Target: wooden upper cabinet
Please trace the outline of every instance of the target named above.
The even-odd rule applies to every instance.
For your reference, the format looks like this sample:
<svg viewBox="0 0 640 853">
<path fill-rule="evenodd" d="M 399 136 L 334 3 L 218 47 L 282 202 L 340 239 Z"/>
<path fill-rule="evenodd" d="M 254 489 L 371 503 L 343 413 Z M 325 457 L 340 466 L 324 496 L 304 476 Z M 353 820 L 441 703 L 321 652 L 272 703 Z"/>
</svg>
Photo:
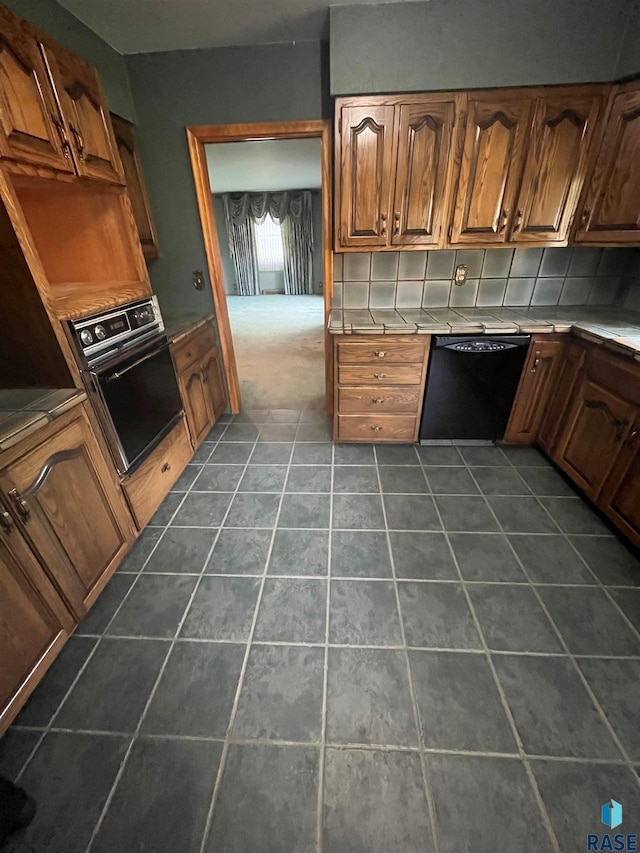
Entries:
<svg viewBox="0 0 640 853">
<path fill-rule="evenodd" d="M 527 94 L 492 93 L 470 93 L 468 100 L 468 112 L 451 231 L 450 243 L 454 245 L 475 244 L 500 244 L 506 242 L 515 214 L 515 203 L 532 112 L 532 98 Z"/>
<path fill-rule="evenodd" d="M 397 107 L 397 132 L 398 143 L 393 222 L 391 244 L 399 246 L 418 244 L 427 248 L 438 248 L 445 225 L 448 175 L 456 106 L 454 98 L 450 96 L 447 100 L 437 99 L 418 103 L 402 104 Z"/>
<path fill-rule="evenodd" d="M 528 147 L 511 240 L 518 243 L 536 242 L 553 243 L 566 243 L 588 164 L 597 120 L 602 104 L 602 90 L 581 93 L 574 87 L 556 92 L 544 93 L 537 99 L 530 142 Z"/>
<path fill-rule="evenodd" d="M 105 460 L 82 407 L 79 406 L 40 432 L 34 445 L 0 471 L 0 488 L 17 521 L 75 614 L 80 617 L 92 602 L 132 542 L 133 524 L 122 494 L 107 468 Z"/>
<path fill-rule="evenodd" d="M 345 247 L 378 247 L 387 245 L 390 227 L 392 181 L 394 154 L 394 106 L 348 106 L 339 108 L 339 157 L 340 165 L 338 195 L 339 201 L 339 221 L 338 244 Z"/>
<path fill-rule="evenodd" d="M 107 180 L 113 182 L 122 182 L 122 173 L 104 94 L 96 71 L 89 63 L 58 45 L 47 42 L 40 46 L 52 78 L 78 172 L 82 176 Z"/>
<path fill-rule="evenodd" d="M 155 228 L 144 181 L 142 170 L 137 151 L 133 125 L 124 118 L 111 113 L 111 119 L 116 143 L 123 169 L 126 184 L 143 252 L 146 258 L 156 258 L 159 254 Z"/>
<path fill-rule="evenodd" d="M 593 172 L 581 200 L 574 237 L 574 242 L 600 244 L 640 244 L 640 120 L 640 83 L 636 82 L 613 88 L 605 121 L 605 128 Z"/>
<path fill-rule="evenodd" d="M 0 157 L 7 158 L 36 165 L 48 166 L 57 170 L 73 172 L 74 168 L 59 109 L 49 82 L 45 65 L 36 39 L 22 21 L 5 7 L 0 5 Z"/>
</svg>

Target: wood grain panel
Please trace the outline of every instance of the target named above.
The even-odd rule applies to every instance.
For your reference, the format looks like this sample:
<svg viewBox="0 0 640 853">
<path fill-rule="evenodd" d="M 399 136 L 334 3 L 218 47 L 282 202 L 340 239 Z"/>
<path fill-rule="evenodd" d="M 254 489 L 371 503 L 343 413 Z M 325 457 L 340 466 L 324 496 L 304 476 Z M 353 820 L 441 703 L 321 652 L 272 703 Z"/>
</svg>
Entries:
<svg viewBox="0 0 640 853">
<path fill-rule="evenodd" d="M 581 202 L 574 240 L 579 243 L 608 244 L 640 244 L 640 142 L 640 82 L 613 88 L 605 123 L 605 129 L 591 180 Z"/>
<path fill-rule="evenodd" d="M 397 166 L 395 186 L 393 227 L 391 241 L 393 245 L 419 245 L 425 248 L 436 248 L 442 245 L 447 214 L 448 179 L 452 160 L 452 139 L 456 108 L 456 100 L 450 95 L 448 100 L 443 100 L 444 96 L 433 96 L 433 100 L 426 99 L 422 104 L 401 104 L 397 109 L 396 135 L 398 139 Z"/>
<path fill-rule="evenodd" d="M 640 420 L 637 420 L 614 465 L 603 487 L 599 501 L 599 506 L 636 547 L 640 547 Z"/>
<path fill-rule="evenodd" d="M 187 428 L 183 419 L 178 424 L 133 474 L 122 485 L 140 530 L 147 524 L 190 460 L 193 453 Z"/>
<path fill-rule="evenodd" d="M 338 411 L 343 414 L 366 413 L 419 414 L 422 398 L 422 389 L 420 385 L 414 386 L 395 386 L 385 387 L 382 391 L 378 386 L 338 387 Z"/>
<path fill-rule="evenodd" d="M 0 156 L 68 172 L 74 172 L 74 167 L 58 107 L 36 39 L 27 23 L 16 16 L 4 6 L 0 6 Z"/>
<path fill-rule="evenodd" d="M 338 385 L 415 385 L 420 383 L 422 376 L 422 364 L 396 365 L 387 364 L 379 367 L 362 365 L 338 365 Z"/>
<path fill-rule="evenodd" d="M 416 440 L 417 425 L 418 420 L 415 416 L 401 415 L 345 415 L 337 414 L 337 431 L 336 440 L 341 441 L 354 441 L 371 442 L 375 441 L 394 442 L 412 442 Z"/>
<path fill-rule="evenodd" d="M 529 94 L 489 93 L 470 93 L 468 101 L 468 115 L 452 224 L 451 244 L 499 244 L 505 242 L 514 216 L 514 203 L 519 184 L 526 140 L 529 131 L 532 103 Z"/>
<path fill-rule="evenodd" d="M 521 189 L 518 198 L 516 217 L 511 239 L 516 242 L 566 243 L 573 217 L 592 152 L 592 144 L 602 103 L 602 87 L 584 92 L 578 87 L 556 91 L 544 92 L 537 100 L 531 140 L 527 151 Z"/>
<path fill-rule="evenodd" d="M 338 360 L 341 365 L 352 364 L 378 364 L 395 363 L 400 364 L 422 362 L 425 354 L 425 345 L 421 339 L 416 337 L 406 342 L 402 340 L 394 340 L 387 336 L 379 337 L 374 335 L 369 342 L 353 342 L 339 339 L 337 344 Z"/>
<path fill-rule="evenodd" d="M 338 244 L 342 246 L 386 246 L 389 241 L 394 140 L 393 128 L 394 108 L 389 106 L 371 107 L 344 107 L 340 113 L 340 185 L 338 194 L 340 207 L 338 213 L 339 229 Z"/>
<path fill-rule="evenodd" d="M 540 335 L 532 338 L 504 437 L 505 443 L 530 444 L 534 442 L 548 406 L 560 366 L 564 345 L 564 336 Z"/>
</svg>

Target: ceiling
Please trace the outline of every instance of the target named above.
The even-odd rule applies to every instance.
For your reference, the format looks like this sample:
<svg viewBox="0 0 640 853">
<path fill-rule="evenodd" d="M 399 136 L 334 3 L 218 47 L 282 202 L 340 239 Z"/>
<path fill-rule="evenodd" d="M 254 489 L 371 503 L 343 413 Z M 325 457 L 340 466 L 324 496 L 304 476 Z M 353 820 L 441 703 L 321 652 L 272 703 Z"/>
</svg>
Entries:
<svg viewBox="0 0 640 853">
<path fill-rule="evenodd" d="M 305 139 L 285 139 L 209 144 L 205 146 L 211 189 L 213 193 L 251 191 L 273 191 L 291 189 L 313 189 L 321 187 L 321 142 L 319 138 Z"/>
<path fill-rule="evenodd" d="M 328 11 L 331 0 L 108 0 L 59 0 L 57 1 L 118 51 L 125 54 L 212 47 L 326 39 L 328 35 Z M 340 0 L 339 5 L 367 5 L 381 0 Z"/>
</svg>

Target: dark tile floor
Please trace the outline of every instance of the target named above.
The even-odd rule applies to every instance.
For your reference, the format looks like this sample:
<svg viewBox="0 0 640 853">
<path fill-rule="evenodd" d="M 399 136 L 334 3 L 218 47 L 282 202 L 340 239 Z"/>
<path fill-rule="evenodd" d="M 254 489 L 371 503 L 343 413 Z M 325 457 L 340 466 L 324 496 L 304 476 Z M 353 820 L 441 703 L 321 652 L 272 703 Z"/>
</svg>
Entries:
<svg viewBox="0 0 640 853">
<path fill-rule="evenodd" d="M 40 802 L 37 821 L 6 849 L 36 853 L 214 853 L 465 853 L 555 853 L 586 850 L 586 833 L 600 832 L 600 805 L 612 797 L 624 805 L 624 832 L 638 832 L 640 809 L 640 564 L 535 449 L 333 445 L 321 412 L 249 412 L 216 427 L 0 745 L 0 771 L 20 781 Z"/>
</svg>

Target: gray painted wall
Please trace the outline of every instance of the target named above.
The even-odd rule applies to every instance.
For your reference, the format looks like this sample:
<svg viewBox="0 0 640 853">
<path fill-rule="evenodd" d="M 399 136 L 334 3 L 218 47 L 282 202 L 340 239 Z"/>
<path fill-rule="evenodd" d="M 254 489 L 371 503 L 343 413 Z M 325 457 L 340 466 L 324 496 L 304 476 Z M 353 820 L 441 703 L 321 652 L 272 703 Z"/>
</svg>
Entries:
<svg viewBox="0 0 640 853">
<path fill-rule="evenodd" d="M 617 66 L 617 77 L 622 78 L 635 75 L 640 74 L 640 0 L 635 0 L 629 16 L 626 34 L 620 50 Z"/>
<path fill-rule="evenodd" d="M 220 251 L 221 262 L 223 270 L 225 290 L 227 294 L 236 294 L 236 278 L 234 266 L 229 250 L 223 202 L 220 196 L 214 194 L 213 199 L 214 214 L 216 221 L 216 227 Z M 322 205 L 322 194 L 318 191 L 312 191 L 312 224 L 314 239 L 314 249 L 312 259 L 312 276 L 314 292 L 322 293 L 321 285 L 323 281 Z M 263 274 L 267 280 L 265 287 L 277 286 L 273 282 L 273 274 Z M 283 287 L 283 283 L 279 280 L 279 284 Z"/>
<path fill-rule="evenodd" d="M 522 3 L 515 0 L 432 0 L 428 2 L 394 3 L 330 7 L 330 45 L 331 91 L 332 95 L 432 90 L 536 84 L 572 83 L 610 80 L 617 77 L 618 58 L 633 0 L 528 0 Z M 638 64 L 637 37 L 634 46 L 631 37 L 622 62 L 627 74 L 639 70 Z"/>
<path fill-rule="evenodd" d="M 135 112 L 124 58 L 97 35 L 54 0 L 3 0 L 4 4 L 58 41 L 70 50 L 80 55 L 96 67 L 100 75 L 110 109 L 130 120 L 135 120 Z"/>
<path fill-rule="evenodd" d="M 126 57 L 137 114 L 137 131 L 143 168 L 158 230 L 161 257 L 149 263 L 153 286 L 165 311 L 208 311 L 213 303 L 209 289 L 199 292 L 190 285 L 191 270 L 207 268 L 184 127 L 191 125 L 317 119 L 330 116 L 327 47 L 319 42 L 308 42 L 219 49 L 142 54 Z"/>
</svg>

